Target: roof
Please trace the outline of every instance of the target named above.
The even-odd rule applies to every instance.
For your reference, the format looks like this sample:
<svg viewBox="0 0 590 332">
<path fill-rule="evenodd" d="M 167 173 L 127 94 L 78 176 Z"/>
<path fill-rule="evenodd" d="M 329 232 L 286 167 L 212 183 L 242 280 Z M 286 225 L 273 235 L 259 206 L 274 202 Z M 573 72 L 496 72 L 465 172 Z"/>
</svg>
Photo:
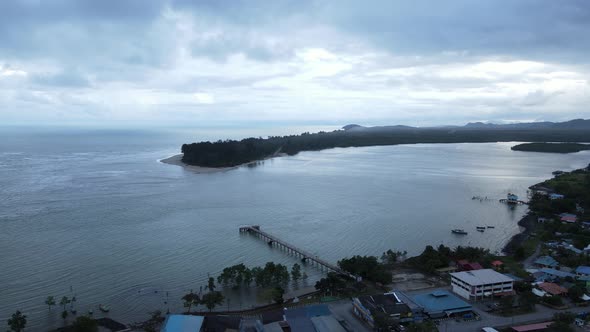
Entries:
<svg viewBox="0 0 590 332">
<path fill-rule="evenodd" d="M 543 268 L 538 271 L 540 272 L 557 277 L 561 278 L 572 277 L 572 278 L 576 276 L 575 275 L 571 273 L 558 270 L 550 268 Z"/>
<path fill-rule="evenodd" d="M 302 307 L 294 308 L 290 308 L 284 311 L 285 316 L 288 320 L 289 318 L 302 317 L 308 317 L 325 316 L 332 315 L 327 305 L 323 304 L 318 304 L 316 305 L 311 305 Z"/>
<path fill-rule="evenodd" d="M 445 312 L 446 311 L 458 310 L 467 311 L 472 310 L 471 305 L 445 290 L 436 290 L 428 293 L 418 294 L 413 296 L 413 300 L 419 305 L 423 307 L 428 314 Z"/>
<path fill-rule="evenodd" d="M 214 316 L 206 316 L 203 325 L 203 332 L 223 332 L 227 329 L 238 330 L 240 324 L 241 318 L 237 316 L 228 316 L 216 315 Z"/>
<path fill-rule="evenodd" d="M 320 332 L 347 332 L 338 321 L 332 316 L 320 316 L 318 317 L 312 317 L 311 320 L 314 327 L 315 327 L 315 331 Z"/>
<path fill-rule="evenodd" d="M 465 265 L 468 269 L 473 270 L 479 270 L 484 268 L 477 262 L 473 262 Z"/>
<path fill-rule="evenodd" d="M 162 327 L 161 332 L 199 332 L 203 324 L 204 317 L 200 316 L 184 315 L 168 315 Z"/>
<path fill-rule="evenodd" d="M 492 269 L 479 269 L 481 270 L 466 271 L 451 273 L 451 276 L 460 280 L 470 285 L 480 285 L 496 283 L 501 282 L 512 282 L 512 279 Z"/>
<path fill-rule="evenodd" d="M 364 296 L 358 297 L 359 302 L 368 310 L 372 313 L 372 312 L 376 310 L 389 314 L 398 314 L 407 313 L 411 311 L 408 305 L 398 300 L 396 293 L 387 293 L 385 294 L 381 294 L 368 296 Z"/>
<path fill-rule="evenodd" d="M 503 265 L 503 262 L 499 260 L 494 260 L 496 261 L 491 262 L 491 265 L 495 266 L 499 266 Z"/>
<path fill-rule="evenodd" d="M 538 285 L 538 287 L 544 291 L 552 295 L 559 295 L 564 294 L 568 292 L 566 288 L 560 286 L 554 283 L 545 282 Z"/>
<path fill-rule="evenodd" d="M 399 291 L 394 292 L 401 301 L 405 304 L 413 311 L 421 311 L 423 308 L 413 301 L 413 299 L 408 296 L 408 295 L 404 293 Z"/>
<path fill-rule="evenodd" d="M 549 266 L 553 267 L 559 265 L 559 264 L 553 257 L 549 256 L 541 256 L 534 261 L 535 264 L 540 265 Z"/>
<path fill-rule="evenodd" d="M 553 325 L 553 321 L 549 321 L 551 322 L 547 322 L 532 324 L 517 326 L 512 327 L 513 330 L 517 332 L 521 332 L 534 331 L 542 330 L 548 328 L 552 323 Z"/>
<path fill-rule="evenodd" d="M 504 273 L 504 275 L 514 280 L 515 281 L 522 281 L 523 279 L 512 274 L 506 273 Z"/>
</svg>

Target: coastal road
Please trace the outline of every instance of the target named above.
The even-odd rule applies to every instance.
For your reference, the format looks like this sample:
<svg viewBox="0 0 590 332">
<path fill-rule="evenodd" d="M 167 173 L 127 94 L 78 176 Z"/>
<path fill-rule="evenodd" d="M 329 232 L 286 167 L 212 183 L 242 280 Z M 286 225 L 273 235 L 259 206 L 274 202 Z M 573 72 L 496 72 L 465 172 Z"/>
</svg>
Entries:
<svg viewBox="0 0 590 332">
<path fill-rule="evenodd" d="M 523 261 L 523 265 L 525 269 L 534 267 L 533 266 L 533 262 L 536 260 L 540 253 L 541 248 L 541 244 L 538 244 L 536 248 L 534 253 L 528 257 Z"/>
</svg>

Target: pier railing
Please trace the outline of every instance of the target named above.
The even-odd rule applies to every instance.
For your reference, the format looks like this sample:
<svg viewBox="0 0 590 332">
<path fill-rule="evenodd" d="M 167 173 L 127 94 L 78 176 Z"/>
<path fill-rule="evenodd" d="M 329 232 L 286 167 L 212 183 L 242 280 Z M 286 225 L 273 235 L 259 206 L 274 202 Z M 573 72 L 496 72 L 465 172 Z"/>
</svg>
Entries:
<svg viewBox="0 0 590 332">
<path fill-rule="evenodd" d="M 332 264 L 305 250 L 288 243 L 281 239 L 260 229 L 260 226 L 256 225 L 251 225 L 239 227 L 240 233 L 250 233 L 266 241 L 270 246 L 277 246 L 297 256 L 301 257 L 302 262 L 314 263 L 319 266 L 361 282 L 362 277 L 355 275 L 343 270 L 336 265 Z"/>
</svg>

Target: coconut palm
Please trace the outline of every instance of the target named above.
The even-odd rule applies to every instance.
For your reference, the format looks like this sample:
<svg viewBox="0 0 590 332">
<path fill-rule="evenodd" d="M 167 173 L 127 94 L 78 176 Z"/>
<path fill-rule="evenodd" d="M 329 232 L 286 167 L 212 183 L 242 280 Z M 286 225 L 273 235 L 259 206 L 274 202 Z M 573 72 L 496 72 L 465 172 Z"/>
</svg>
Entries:
<svg viewBox="0 0 590 332">
<path fill-rule="evenodd" d="M 56 302 L 54 296 L 48 296 L 45 301 L 45 304 L 48 305 L 48 308 L 50 311 L 51 307 L 51 306 L 56 305 Z"/>
<path fill-rule="evenodd" d="M 15 332 L 19 332 L 23 331 L 25 327 L 27 322 L 26 317 L 26 315 L 24 315 L 19 311 L 17 310 L 7 322 L 11 330 Z"/>
</svg>

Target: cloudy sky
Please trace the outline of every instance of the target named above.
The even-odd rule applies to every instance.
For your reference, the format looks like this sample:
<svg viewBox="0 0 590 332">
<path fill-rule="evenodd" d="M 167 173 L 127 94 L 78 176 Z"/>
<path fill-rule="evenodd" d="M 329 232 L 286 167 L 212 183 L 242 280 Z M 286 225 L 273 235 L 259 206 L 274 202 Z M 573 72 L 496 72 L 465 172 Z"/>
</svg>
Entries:
<svg viewBox="0 0 590 332">
<path fill-rule="evenodd" d="M 590 117 L 590 2 L 586 0 L 512 0 L 384 1 L 178 0 L 161 1 L 139 0 L 1 0 L 0 5 L 0 124 L 190 125 L 259 124 L 344 124 L 348 123 L 428 125 L 459 124 L 471 121 L 494 121 L 564 120 Z"/>
</svg>

